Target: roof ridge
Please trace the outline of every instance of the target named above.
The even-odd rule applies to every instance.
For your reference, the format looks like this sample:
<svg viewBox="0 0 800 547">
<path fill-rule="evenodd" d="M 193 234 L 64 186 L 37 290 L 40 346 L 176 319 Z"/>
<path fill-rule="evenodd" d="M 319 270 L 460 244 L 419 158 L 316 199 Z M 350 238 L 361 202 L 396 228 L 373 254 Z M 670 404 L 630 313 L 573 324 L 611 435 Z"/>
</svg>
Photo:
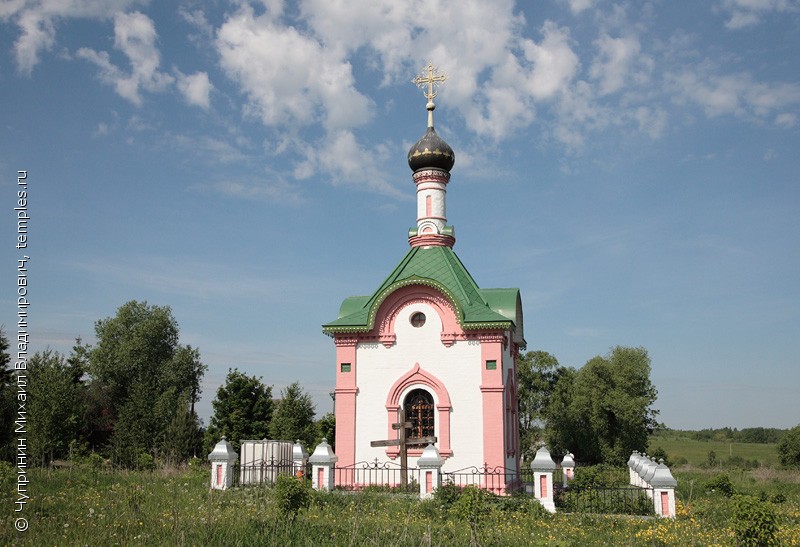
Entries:
<svg viewBox="0 0 800 547">
<path fill-rule="evenodd" d="M 450 259 L 446 258 L 445 262 L 450 272 L 457 282 L 456 285 L 465 300 L 467 305 L 471 305 L 472 301 L 460 282 Z M 458 258 L 450 247 L 438 247 L 445 255 L 449 254 L 456 257 L 457 261 Z M 463 271 L 466 271 L 466 269 L 459 259 L 459 263 Z M 477 288 L 477 285 L 467 272 L 468 277 Z M 451 252 L 448 253 L 443 249 L 447 249 Z"/>
</svg>

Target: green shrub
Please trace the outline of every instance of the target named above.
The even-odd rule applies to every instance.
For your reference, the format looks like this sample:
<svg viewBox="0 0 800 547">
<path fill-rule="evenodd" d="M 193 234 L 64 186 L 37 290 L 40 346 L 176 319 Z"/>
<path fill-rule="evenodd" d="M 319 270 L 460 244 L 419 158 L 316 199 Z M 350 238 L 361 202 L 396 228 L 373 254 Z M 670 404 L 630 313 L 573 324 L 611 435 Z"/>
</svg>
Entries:
<svg viewBox="0 0 800 547">
<path fill-rule="evenodd" d="M 15 481 L 16 477 L 16 470 L 14 466 L 10 463 L 4 460 L 0 460 L 0 485 L 2 485 L 4 491 L 6 490 L 6 486 L 11 484 Z"/>
<path fill-rule="evenodd" d="M 628 474 L 627 470 L 605 464 L 601 464 L 593 466 L 581 467 L 575 472 L 575 478 L 571 481 L 570 486 L 576 488 L 609 488 L 617 486 L 627 485 L 628 481 Z"/>
<path fill-rule="evenodd" d="M 154 459 L 150 454 L 144 453 L 140 453 L 136 458 L 136 462 L 135 464 L 137 469 L 147 471 L 151 471 L 156 469 L 156 463 Z"/>
<path fill-rule="evenodd" d="M 466 521 L 472 524 L 479 523 L 489 511 L 486 501 L 489 495 L 483 490 L 473 485 L 466 487 L 452 506 L 451 511 L 458 519 Z"/>
<path fill-rule="evenodd" d="M 734 529 L 735 535 L 740 545 L 764 546 L 777 544 L 777 525 L 775 512 L 770 505 L 752 496 L 738 496 L 735 502 L 734 519 Z"/>
<path fill-rule="evenodd" d="M 434 490 L 433 499 L 441 509 L 448 509 L 456 502 L 463 492 L 463 487 L 457 486 L 451 481 L 446 481 L 446 482 Z"/>
<path fill-rule="evenodd" d="M 727 474 L 717 474 L 705 483 L 705 490 L 708 492 L 718 492 L 727 497 L 733 496 L 734 492 L 734 488 L 732 482 Z"/>
<path fill-rule="evenodd" d="M 293 520 L 296 515 L 300 510 L 308 508 L 311 503 L 313 495 L 310 483 L 308 481 L 285 475 L 281 475 L 277 479 L 274 490 L 274 496 L 277 505 L 282 514 Z"/>
<path fill-rule="evenodd" d="M 775 504 L 780 504 L 785 503 L 787 498 L 786 497 L 783 493 L 777 493 L 772 496 L 770 501 Z"/>
<path fill-rule="evenodd" d="M 670 467 L 674 466 L 667 453 L 662 447 L 657 447 L 659 448 L 654 449 L 650 455 L 654 460 L 658 461 L 662 459 L 664 460 L 664 464 Z"/>
<path fill-rule="evenodd" d="M 777 448 L 781 465 L 788 467 L 796 467 L 800 466 L 800 424 L 787 432 L 781 437 Z"/>
<path fill-rule="evenodd" d="M 92 453 L 86 458 L 86 462 L 91 470 L 94 472 L 98 472 L 103 469 L 105 462 L 104 458 L 100 454 Z"/>
</svg>

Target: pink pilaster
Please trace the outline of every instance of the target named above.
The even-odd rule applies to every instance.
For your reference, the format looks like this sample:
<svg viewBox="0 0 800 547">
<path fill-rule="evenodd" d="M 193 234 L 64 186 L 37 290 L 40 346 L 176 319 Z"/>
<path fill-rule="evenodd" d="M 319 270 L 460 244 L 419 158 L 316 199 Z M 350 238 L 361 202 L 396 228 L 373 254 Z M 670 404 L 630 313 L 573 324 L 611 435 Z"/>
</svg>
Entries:
<svg viewBox="0 0 800 547">
<path fill-rule="evenodd" d="M 481 342 L 481 383 L 480 390 L 482 394 L 483 414 L 483 443 L 484 463 L 489 467 L 499 467 L 505 465 L 504 427 L 504 418 L 505 408 L 503 399 L 504 393 L 502 370 L 502 363 L 503 337 L 502 333 L 489 333 L 478 336 Z M 488 369 L 486 364 L 493 360 L 496 366 L 494 370 Z"/>
<path fill-rule="evenodd" d="M 335 394 L 336 408 L 335 418 L 336 422 L 336 453 L 339 459 L 339 466 L 347 466 L 355 463 L 356 432 L 356 398 L 358 393 L 356 352 L 357 338 L 350 336 L 337 336 L 335 338 L 337 365 Z"/>
</svg>

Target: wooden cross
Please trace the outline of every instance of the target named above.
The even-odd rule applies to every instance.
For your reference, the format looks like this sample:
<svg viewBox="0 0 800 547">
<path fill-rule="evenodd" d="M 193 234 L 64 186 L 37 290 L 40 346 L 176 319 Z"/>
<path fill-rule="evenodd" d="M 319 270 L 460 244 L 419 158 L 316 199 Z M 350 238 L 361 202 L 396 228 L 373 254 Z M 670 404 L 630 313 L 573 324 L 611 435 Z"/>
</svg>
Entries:
<svg viewBox="0 0 800 547">
<path fill-rule="evenodd" d="M 446 80 L 447 76 L 443 74 L 437 74 L 438 70 L 434 66 L 430 60 L 425 68 L 427 75 L 419 74 L 411 81 L 421 89 L 423 89 L 423 86 L 427 86 L 427 91 L 423 90 L 424 96 L 431 102 L 437 95 L 434 86 Z"/>
<path fill-rule="evenodd" d="M 398 439 L 394 439 L 371 441 L 370 447 L 399 446 L 400 450 L 401 482 L 403 486 L 407 485 L 407 470 L 408 466 L 407 459 L 407 450 L 408 446 L 425 445 L 437 442 L 437 437 L 433 436 L 414 438 L 409 438 L 406 431 L 412 427 L 412 423 L 406 421 L 405 410 L 402 408 L 399 412 L 399 422 L 395 423 L 391 426 L 393 430 L 399 430 Z"/>
</svg>

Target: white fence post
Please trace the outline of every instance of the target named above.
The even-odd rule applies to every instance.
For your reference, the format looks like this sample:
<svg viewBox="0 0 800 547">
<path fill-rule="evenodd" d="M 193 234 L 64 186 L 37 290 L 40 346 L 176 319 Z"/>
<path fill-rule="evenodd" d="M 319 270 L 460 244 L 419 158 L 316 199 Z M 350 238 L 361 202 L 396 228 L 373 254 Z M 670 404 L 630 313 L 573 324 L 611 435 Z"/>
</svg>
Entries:
<svg viewBox="0 0 800 547">
<path fill-rule="evenodd" d="M 561 464 L 562 472 L 562 481 L 565 488 L 567 487 L 569 481 L 573 480 L 574 476 L 575 465 L 574 456 L 572 453 L 567 453 L 562 460 Z"/>
<path fill-rule="evenodd" d="M 556 512 L 554 501 L 553 488 L 553 475 L 556 465 L 551 456 L 548 449 L 543 445 L 537 452 L 534 459 L 531 463 L 531 468 L 534 474 L 534 492 L 535 496 L 539 501 L 549 512 L 554 513 Z"/>
<path fill-rule="evenodd" d="M 629 473 L 629 484 L 633 486 L 637 486 L 637 478 L 636 467 L 640 460 L 641 456 L 638 451 L 633 451 L 628 461 Z"/>
<path fill-rule="evenodd" d="M 237 461 L 238 456 L 224 436 L 217 444 L 207 458 L 211 463 L 211 489 L 217 489 L 224 490 L 231 487 L 233 482 L 233 477 L 232 466 Z"/>
<path fill-rule="evenodd" d="M 293 472 L 296 476 L 304 476 L 308 459 L 308 454 L 302 445 L 300 440 L 298 439 L 293 446 L 292 450 Z"/>
<path fill-rule="evenodd" d="M 323 438 L 321 442 L 317 446 L 308 461 L 312 464 L 312 487 L 316 490 L 322 490 L 329 491 L 334 489 L 334 468 L 335 464 L 338 460 L 338 456 L 336 456 L 328 443 L 326 438 Z"/>
<path fill-rule="evenodd" d="M 420 499 L 427 499 L 432 497 L 435 490 L 441 486 L 441 478 L 442 480 L 441 469 L 444 461 L 440 456 L 438 449 L 432 444 L 428 444 L 418 460 L 417 465 L 420 470 L 420 478 L 419 483 L 420 495 Z"/>
</svg>

